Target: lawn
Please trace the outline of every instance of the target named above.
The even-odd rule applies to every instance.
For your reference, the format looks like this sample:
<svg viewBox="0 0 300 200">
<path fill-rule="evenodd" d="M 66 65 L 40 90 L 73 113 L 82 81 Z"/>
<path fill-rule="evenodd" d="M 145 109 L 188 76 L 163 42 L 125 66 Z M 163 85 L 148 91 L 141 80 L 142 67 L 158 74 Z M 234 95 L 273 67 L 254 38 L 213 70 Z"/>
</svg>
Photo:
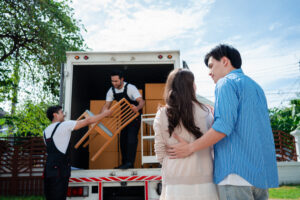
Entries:
<svg viewBox="0 0 300 200">
<path fill-rule="evenodd" d="M 275 188 L 269 189 L 269 198 L 274 199 L 296 199 L 300 200 L 300 185 L 293 185 L 289 186 L 282 186 L 278 188 Z"/>
</svg>

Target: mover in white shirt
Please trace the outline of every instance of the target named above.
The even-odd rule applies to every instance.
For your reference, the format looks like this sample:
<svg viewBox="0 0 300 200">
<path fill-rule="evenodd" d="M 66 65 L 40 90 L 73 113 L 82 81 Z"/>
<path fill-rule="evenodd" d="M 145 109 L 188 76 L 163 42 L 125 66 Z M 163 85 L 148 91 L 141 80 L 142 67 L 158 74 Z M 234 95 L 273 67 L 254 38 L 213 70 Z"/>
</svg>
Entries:
<svg viewBox="0 0 300 200">
<path fill-rule="evenodd" d="M 141 95 L 138 90 L 135 86 L 124 81 L 123 72 L 115 70 L 111 74 L 111 79 L 112 87 L 108 91 L 106 97 L 106 102 L 102 109 L 102 113 L 111 107 L 113 100 L 119 101 L 123 98 L 129 101 L 132 105 L 132 110 L 135 112 L 141 112 L 142 109 L 145 103 Z M 141 122 L 140 121 L 140 116 L 135 119 L 122 130 L 120 136 L 120 143 L 122 158 L 122 164 L 116 168 L 120 169 L 124 169 L 133 168 L 135 160 L 138 142 L 138 134 L 140 127 Z"/>
<path fill-rule="evenodd" d="M 45 167 L 44 174 L 44 188 L 46 199 L 66 199 L 66 197 L 71 169 L 70 160 L 70 152 L 68 147 L 72 131 L 77 130 L 88 125 L 95 123 L 104 117 L 110 115 L 110 110 L 106 110 L 100 114 L 77 121 L 72 120 L 64 121 L 65 116 L 63 112 L 62 107 L 57 105 L 49 107 L 47 111 L 47 115 L 48 119 L 52 122 L 44 131 L 44 138 L 48 154 Z"/>
</svg>

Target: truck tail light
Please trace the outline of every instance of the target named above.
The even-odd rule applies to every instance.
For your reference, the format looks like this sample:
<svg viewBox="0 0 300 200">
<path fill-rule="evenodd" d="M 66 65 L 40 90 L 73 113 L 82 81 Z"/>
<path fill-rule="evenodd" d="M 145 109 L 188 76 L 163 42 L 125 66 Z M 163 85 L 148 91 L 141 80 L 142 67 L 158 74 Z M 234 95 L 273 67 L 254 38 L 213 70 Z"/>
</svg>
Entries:
<svg viewBox="0 0 300 200">
<path fill-rule="evenodd" d="M 172 55 L 168 55 L 167 58 L 170 59 L 172 58 Z"/>
<path fill-rule="evenodd" d="M 164 57 L 162 55 L 158 55 L 158 58 L 161 59 Z"/>
<path fill-rule="evenodd" d="M 74 57 L 77 61 L 80 57 L 78 55 Z"/>
<path fill-rule="evenodd" d="M 84 56 L 84 59 L 87 60 L 89 58 L 86 54 L 86 56 Z"/>
<path fill-rule="evenodd" d="M 88 197 L 89 192 L 88 190 L 88 186 L 78 186 L 74 187 L 68 187 L 67 196 L 70 197 Z"/>
</svg>

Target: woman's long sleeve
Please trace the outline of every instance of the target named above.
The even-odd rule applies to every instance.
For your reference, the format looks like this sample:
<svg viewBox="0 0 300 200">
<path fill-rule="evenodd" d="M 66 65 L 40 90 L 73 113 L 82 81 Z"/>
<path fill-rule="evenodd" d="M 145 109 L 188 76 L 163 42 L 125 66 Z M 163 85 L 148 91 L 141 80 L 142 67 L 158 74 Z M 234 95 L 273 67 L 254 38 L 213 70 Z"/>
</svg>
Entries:
<svg viewBox="0 0 300 200">
<path fill-rule="evenodd" d="M 161 110 L 159 110 L 156 115 L 154 122 L 153 127 L 155 134 L 155 142 L 154 147 L 156 155 L 157 160 L 162 164 L 163 160 L 166 155 L 166 145 L 162 135 L 163 130 L 162 129 L 162 123 Z"/>
</svg>

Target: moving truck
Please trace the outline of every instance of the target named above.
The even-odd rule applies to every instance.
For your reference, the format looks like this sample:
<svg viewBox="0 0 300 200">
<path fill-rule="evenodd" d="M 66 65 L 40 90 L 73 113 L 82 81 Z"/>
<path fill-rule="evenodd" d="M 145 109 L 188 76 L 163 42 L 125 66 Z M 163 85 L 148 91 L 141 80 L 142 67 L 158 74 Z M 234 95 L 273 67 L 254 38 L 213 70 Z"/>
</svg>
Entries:
<svg viewBox="0 0 300 200">
<path fill-rule="evenodd" d="M 169 72 L 176 68 L 180 67 L 180 51 L 163 51 L 127 52 L 67 52 L 67 62 L 62 68 L 61 93 L 61 99 L 67 119 L 76 120 L 85 110 L 89 110 L 93 113 L 99 113 L 105 102 L 106 94 L 111 85 L 110 72 L 115 69 L 124 71 L 125 81 L 135 85 L 139 90 L 145 102 L 143 111 L 135 164 L 133 169 L 119 170 L 121 169 L 113 169 L 121 164 L 121 155 L 119 145 L 118 137 L 112 142 L 98 158 L 94 162 L 90 159 L 103 143 L 103 138 L 99 134 L 85 149 L 82 145 L 77 149 L 73 148 L 75 145 L 88 130 L 88 128 L 84 128 L 73 133 L 70 144 L 72 148 L 71 158 L 72 170 L 71 177 L 69 181 L 68 199 L 88 199 L 111 200 L 115 199 L 130 200 L 137 200 L 141 199 L 150 200 L 159 199 L 159 195 L 161 190 L 161 183 L 160 166 L 155 158 L 154 149 L 154 135 L 152 127 L 154 117 L 158 106 L 164 104 L 163 95 L 165 82 Z"/>
</svg>

